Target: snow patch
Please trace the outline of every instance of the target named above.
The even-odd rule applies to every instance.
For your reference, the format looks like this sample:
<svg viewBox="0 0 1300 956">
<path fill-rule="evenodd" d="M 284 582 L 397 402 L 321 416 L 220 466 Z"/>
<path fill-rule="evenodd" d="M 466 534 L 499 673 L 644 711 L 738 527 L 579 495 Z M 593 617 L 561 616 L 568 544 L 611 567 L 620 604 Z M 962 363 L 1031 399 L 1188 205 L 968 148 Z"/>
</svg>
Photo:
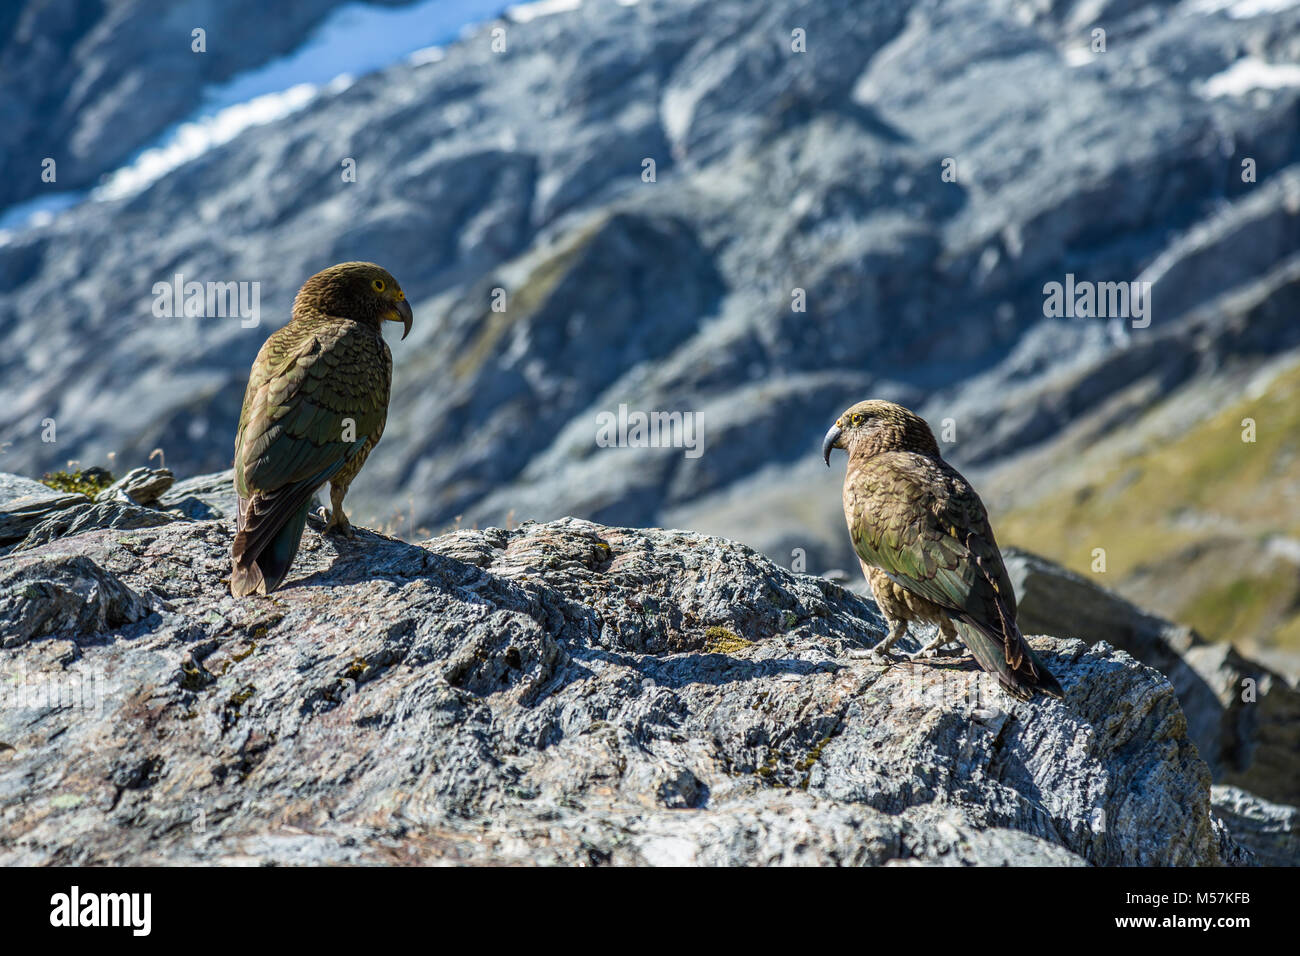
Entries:
<svg viewBox="0 0 1300 956">
<path fill-rule="evenodd" d="M 445 52 L 443 48 L 439 46 L 430 46 L 415 51 L 407 57 L 407 62 L 414 66 L 419 66 L 438 62 L 445 58 Z"/>
<path fill-rule="evenodd" d="M 1224 11 L 1231 19 L 1243 19 L 1281 12 L 1300 4 L 1300 0 L 1193 0 L 1189 9 L 1195 13 L 1210 14 Z"/>
<path fill-rule="evenodd" d="M 0 245 L 11 240 L 15 231 L 46 225 L 60 212 L 87 199 L 108 200 L 134 195 L 178 167 L 231 140 L 249 128 L 274 122 L 303 108 L 318 94 L 343 92 L 357 77 L 405 60 L 417 65 L 442 59 L 442 48 L 430 44 L 445 43 L 475 23 L 499 14 L 506 0 L 422 0 L 406 7 L 384 7 L 356 2 L 337 8 L 291 53 L 206 90 L 203 103 L 188 119 L 168 129 L 91 191 L 65 192 L 17 204 L 0 215 Z"/>
<path fill-rule="evenodd" d="M 305 83 L 323 85 L 342 72 L 359 76 L 382 69 L 437 43 L 447 42 L 468 24 L 499 13 L 505 0 L 423 0 L 406 7 L 382 7 L 355 1 L 335 9 L 292 53 L 235 77 L 207 94 L 205 106 L 208 112 Z"/>
<path fill-rule="evenodd" d="M 11 206 L 0 215 L 0 246 L 7 244 L 22 228 L 35 228 L 49 224 L 60 212 L 77 204 L 85 198 L 85 191 L 67 191 L 36 197 Z"/>
<path fill-rule="evenodd" d="M 1232 64 L 1229 68 L 1211 77 L 1196 87 L 1198 94 L 1206 98 L 1240 96 L 1257 89 L 1278 89 L 1300 86 L 1300 65 L 1269 63 L 1254 57 L 1246 57 Z"/>
<path fill-rule="evenodd" d="M 228 142 L 249 128 L 276 121 L 301 109 L 317 95 L 318 87 L 304 83 L 292 87 L 282 92 L 262 95 L 248 102 L 230 106 L 211 116 L 180 124 L 160 146 L 144 150 L 134 161 L 111 174 L 104 184 L 92 191 L 91 198 L 98 200 L 113 200 L 136 194 L 169 172 L 201 156 L 210 149 Z"/>
<path fill-rule="evenodd" d="M 575 10 L 581 7 L 583 0 L 535 0 L 535 2 L 514 5 L 507 8 L 505 12 L 506 17 L 515 23 L 526 23 L 546 16 Z"/>
</svg>

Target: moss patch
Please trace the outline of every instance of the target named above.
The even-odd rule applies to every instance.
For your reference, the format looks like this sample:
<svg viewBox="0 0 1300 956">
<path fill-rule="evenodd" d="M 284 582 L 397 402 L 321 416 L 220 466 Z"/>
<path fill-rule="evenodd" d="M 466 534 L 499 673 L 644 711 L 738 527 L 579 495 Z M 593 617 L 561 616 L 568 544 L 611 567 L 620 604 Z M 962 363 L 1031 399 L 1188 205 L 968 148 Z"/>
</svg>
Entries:
<svg viewBox="0 0 1300 956">
<path fill-rule="evenodd" d="M 751 646 L 753 642 L 743 639 L 728 629 L 720 626 L 713 626 L 706 629 L 703 650 L 708 653 L 733 654 Z"/>
<path fill-rule="evenodd" d="M 60 471 L 47 473 L 40 478 L 40 482 L 55 490 L 67 493 L 78 493 L 93 498 L 100 492 L 112 485 L 115 479 L 111 472 L 101 468 L 90 468 L 74 472 Z"/>
</svg>

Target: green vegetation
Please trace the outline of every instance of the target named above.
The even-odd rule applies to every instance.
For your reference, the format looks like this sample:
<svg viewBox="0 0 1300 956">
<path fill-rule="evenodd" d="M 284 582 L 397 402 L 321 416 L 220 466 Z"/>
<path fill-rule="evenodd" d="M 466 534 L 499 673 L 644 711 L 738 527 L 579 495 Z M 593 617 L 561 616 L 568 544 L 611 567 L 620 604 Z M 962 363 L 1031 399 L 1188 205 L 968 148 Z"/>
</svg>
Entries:
<svg viewBox="0 0 1300 956">
<path fill-rule="evenodd" d="M 994 515 L 999 542 L 1038 552 L 1129 596 L 1138 603 L 1195 628 L 1208 638 L 1232 640 L 1242 646 L 1259 645 L 1300 648 L 1300 568 L 1278 551 L 1300 547 L 1300 368 L 1299 364 L 1277 376 L 1259 396 L 1250 395 L 1166 441 L 1150 443 L 1141 453 L 1113 461 L 1081 487 L 1056 492 L 1005 515 Z M 1105 549 L 1106 574 L 1093 570 L 1096 548 Z"/>
<path fill-rule="evenodd" d="M 589 244 L 606 221 L 602 218 L 565 237 L 561 246 L 554 254 L 543 260 L 517 289 L 509 292 L 505 311 L 499 312 L 489 309 L 485 312 L 481 327 L 475 339 L 453 365 L 453 375 L 459 380 L 476 372 L 489 357 L 497 353 L 497 345 L 512 325 L 527 318 L 540 309 L 570 270 L 579 253 Z"/>
<path fill-rule="evenodd" d="M 47 473 L 40 479 L 42 483 L 55 490 L 70 493 L 80 493 L 92 498 L 115 482 L 114 476 L 105 469 L 93 467 L 74 472 L 62 471 Z"/>
<path fill-rule="evenodd" d="M 702 649 L 707 653 L 733 654 L 747 647 L 752 646 L 753 642 L 745 640 L 726 628 L 719 626 L 708 627 L 705 633 L 705 643 Z"/>
</svg>

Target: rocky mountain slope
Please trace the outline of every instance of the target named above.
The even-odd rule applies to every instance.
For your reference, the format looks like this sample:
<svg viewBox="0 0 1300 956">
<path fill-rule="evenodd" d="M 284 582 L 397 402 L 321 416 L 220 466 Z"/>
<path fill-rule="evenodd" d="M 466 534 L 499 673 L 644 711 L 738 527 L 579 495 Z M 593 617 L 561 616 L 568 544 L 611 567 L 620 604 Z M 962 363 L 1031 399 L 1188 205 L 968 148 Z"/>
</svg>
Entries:
<svg viewBox="0 0 1300 956">
<path fill-rule="evenodd" d="M 1077 432 L 1004 467 L 985 487 L 1008 511 L 999 522 L 999 534 L 1007 541 L 1021 541 L 1101 582 L 1111 583 L 1136 603 L 1183 622 L 1212 638 L 1230 639 L 1248 653 L 1273 653 L 1281 666 L 1300 667 L 1300 405 L 1300 361 L 1293 358 L 1273 362 L 1241 382 L 1222 375 L 1219 388 L 1187 387 L 1146 411 L 1129 426 L 1096 442 Z M 1105 549 L 1105 570 L 1094 573 L 1094 550 Z M 1210 410 L 1203 418 L 1189 404 Z M 1193 424 L 1178 428 L 1180 418 Z"/>
<path fill-rule="evenodd" d="M 0 129 L 0 211 L 16 202 L 63 196 L 92 186 L 145 148 L 157 148 L 172 124 L 208 116 L 210 108 L 241 102 L 240 97 L 280 91 L 270 75 L 264 83 L 254 82 L 259 72 L 288 74 L 283 58 L 314 44 L 333 61 L 328 72 L 302 78 L 305 82 L 327 80 L 373 58 L 372 51 L 356 49 L 370 41 L 369 20 L 375 20 L 384 47 L 397 50 L 411 42 L 440 42 L 470 20 L 498 14 L 505 4 L 492 0 L 303 0 L 273 8 L 246 0 L 190 0 L 182 5 L 162 0 L 113 0 L 104 4 L 75 0 L 33 0 L 0 6 L 0 112 L 7 121 Z M 42 176 L 44 159 L 56 159 L 56 176 L 51 182 Z M 340 33 L 349 36 L 350 46 L 334 46 Z M 381 15 L 407 7 L 405 18 Z"/>
<path fill-rule="evenodd" d="M 170 512 L 225 507 L 219 481 L 201 478 L 159 496 L 161 480 L 136 478 L 75 532 L 29 542 L 0 561 L 0 612 L 7 705 L 0 709 L 0 859 L 7 864 L 238 863 L 902 864 L 1195 865 L 1294 860 L 1295 812 L 1236 789 L 1214 790 L 1173 687 L 1160 673 L 1104 642 L 1032 639 L 1067 691 L 1066 700 L 1014 701 L 964 658 L 884 665 L 861 653 L 884 634 L 875 606 L 823 578 L 788 573 L 746 546 L 689 532 L 611 528 L 576 519 L 450 534 L 413 545 L 362 530 L 350 543 L 308 534 L 289 586 L 267 598 L 233 600 L 224 584 L 232 530 L 226 517 L 196 521 Z M 5 514 L 34 509 L 31 496 L 6 498 Z"/>
<path fill-rule="evenodd" d="M 414 538 L 447 528 L 576 515 L 609 524 L 685 526 L 742 540 L 783 563 L 817 571 L 853 566 L 839 512 L 838 476 L 816 460 L 816 442 L 835 413 L 866 394 L 895 398 L 954 428 L 946 452 L 977 477 L 1033 449 L 1056 452 L 1054 474 L 1072 459 L 1059 437 L 1077 426 L 1095 440 L 1126 431 L 1156 400 L 1182 390 L 1244 400 L 1237 388 L 1278 356 L 1300 356 L 1296 322 L 1300 92 L 1289 71 L 1300 58 L 1300 6 L 1203 0 L 913 0 L 642 1 L 633 5 L 590 0 L 565 13 L 488 23 L 442 52 L 323 91 L 302 110 L 209 151 L 130 199 L 85 203 L 0 245 L 0 460 L 6 470 L 35 475 L 74 460 L 129 470 L 159 448 L 179 474 L 226 468 L 248 364 L 306 276 L 342 258 L 376 259 L 393 270 L 416 303 L 417 331 L 396 349 L 396 389 L 385 441 L 352 491 L 360 521 Z M 113 98 L 96 85 L 42 113 L 99 174 L 148 135 L 135 127 L 179 115 L 204 77 L 162 84 L 132 69 Z M 31 62 L 32 73 L 102 36 L 100 63 L 137 62 L 171 22 L 126 3 L 85 21 Z M 1044 316 L 1043 286 L 1071 275 L 1091 281 L 1151 281 L 1150 323 Z M 246 328 L 238 317 L 156 318 L 154 285 L 183 281 L 259 283 L 260 324 Z M 598 420 L 620 408 L 697 415 L 702 450 L 600 446 Z M 250 63 L 284 49 L 331 5 L 315 2 L 249 47 Z M 1215 409 L 1185 402 L 1169 427 L 1189 432 Z M 7 110 L 35 108 L 24 79 Z M 1250 622 L 1226 621 L 1215 636 L 1242 637 Z M 1224 620 L 1224 598 L 1196 621 Z M 356 182 L 340 175 L 344 160 L 356 160 Z"/>
<path fill-rule="evenodd" d="M 1242 654 L 1229 644 L 1207 642 L 1191 629 L 1141 609 L 1095 584 L 1093 576 L 1078 575 L 1035 555 L 1010 549 L 1006 554 L 1007 566 L 1019 598 L 1018 623 L 1025 632 L 1075 637 L 1091 645 L 1107 641 L 1169 677 L 1188 722 L 1188 733 L 1210 768 L 1216 784 L 1241 787 L 1263 799 L 1294 807 L 1300 804 L 1300 696 L 1294 679 Z"/>
<path fill-rule="evenodd" d="M 281 9 L 276 17 L 263 16 L 263 5 L 255 2 L 192 2 L 180 6 L 161 0 L 118 0 L 112 3 L 59 0 L 39 3 L 8 3 L 0 11 L 0 71 L 6 79 L 0 90 L 0 110 L 8 121 L 0 127 L 0 208 L 38 195 L 89 187 L 169 125 L 186 117 L 201 101 L 204 86 L 228 78 L 294 48 L 339 0 L 306 0 Z M 194 28 L 211 33 L 211 47 L 200 53 L 192 49 Z M 41 162 L 47 157 L 56 159 L 56 178 L 53 184 L 41 180 Z"/>
</svg>

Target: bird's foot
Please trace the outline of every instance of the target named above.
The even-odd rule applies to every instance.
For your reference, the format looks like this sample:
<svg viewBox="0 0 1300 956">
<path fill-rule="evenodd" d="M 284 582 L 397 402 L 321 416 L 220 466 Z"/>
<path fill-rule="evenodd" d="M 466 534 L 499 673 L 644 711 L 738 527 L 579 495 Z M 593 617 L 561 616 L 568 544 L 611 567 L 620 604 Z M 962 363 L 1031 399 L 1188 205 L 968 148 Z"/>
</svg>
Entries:
<svg viewBox="0 0 1300 956">
<path fill-rule="evenodd" d="M 889 634 L 871 648 L 855 650 L 850 654 L 853 659 L 867 659 L 880 664 L 892 664 L 897 662 L 897 658 L 890 652 L 894 643 L 903 635 L 899 634 Z"/>
<path fill-rule="evenodd" d="M 944 647 L 952 643 L 954 639 L 941 634 L 918 651 L 910 655 L 910 659 L 930 659 L 941 656 L 945 656 Z"/>
<path fill-rule="evenodd" d="M 881 652 L 875 647 L 870 648 L 860 648 L 852 649 L 849 653 L 849 658 L 855 660 L 868 660 L 878 663 L 893 663 L 895 660 L 892 655 L 887 652 Z"/>
<path fill-rule="evenodd" d="M 875 648 L 858 648 L 850 651 L 848 656 L 852 660 L 864 660 L 870 664 L 889 668 L 899 663 L 900 659 L 887 652 L 882 653 Z"/>
<path fill-rule="evenodd" d="M 337 535 L 350 540 L 355 537 L 354 531 L 346 515 L 339 509 L 330 512 L 322 506 L 319 510 L 319 517 L 327 524 L 320 534 L 325 535 Z"/>
</svg>

